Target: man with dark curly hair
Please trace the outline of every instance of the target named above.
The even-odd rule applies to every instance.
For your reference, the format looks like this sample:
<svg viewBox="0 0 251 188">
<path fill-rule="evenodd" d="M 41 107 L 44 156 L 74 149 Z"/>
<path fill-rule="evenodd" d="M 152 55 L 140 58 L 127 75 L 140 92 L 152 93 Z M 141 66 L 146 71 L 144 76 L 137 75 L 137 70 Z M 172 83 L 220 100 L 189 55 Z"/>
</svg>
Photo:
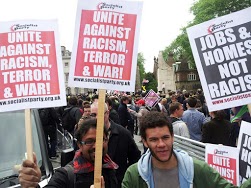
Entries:
<svg viewBox="0 0 251 188">
<path fill-rule="evenodd" d="M 173 127 L 162 113 L 154 111 L 151 111 L 142 119 L 140 129 L 143 142 L 145 146 L 149 148 L 147 152 L 143 155 L 137 163 L 129 167 L 126 172 L 122 184 L 122 188 L 159 188 L 163 187 L 168 188 L 192 188 L 190 187 L 199 188 L 232 188 L 236 187 L 220 176 L 221 175 L 203 161 L 191 158 L 185 151 L 174 149 L 173 146 L 174 138 Z M 251 177 L 240 187 L 244 188 L 251 187 Z"/>
</svg>

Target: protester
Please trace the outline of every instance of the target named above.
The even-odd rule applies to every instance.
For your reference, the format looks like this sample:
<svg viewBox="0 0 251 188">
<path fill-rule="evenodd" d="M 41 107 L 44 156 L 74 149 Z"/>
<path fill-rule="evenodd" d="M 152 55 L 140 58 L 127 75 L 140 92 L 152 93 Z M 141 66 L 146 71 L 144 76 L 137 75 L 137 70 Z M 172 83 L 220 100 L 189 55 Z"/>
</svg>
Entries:
<svg viewBox="0 0 251 188">
<path fill-rule="evenodd" d="M 197 98 L 193 97 L 189 97 L 187 101 L 187 108 L 188 108 L 183 114 L 181 118 L 187 125 L 189 132 L 191 140 L 192 139 L 197 141 L 201 141 L 202 133 L 202 128 L 203 124 L 207 121 L 203 113 L 199 112 L 196 108 L 197 100 Z"/>
<path fill-rule="evenodd" d="M 73 135 L 74 135 L 74 130 L 75 126 L 79 121 L 82 115 L 77 103 L 77 97 L 75 96 L 71 96 L 68 100 L 68 105 L 64 110 L 62 117 L 62 124 L 63 128 Z"/>
<path fill-rule="evenodd" d="M 237 134 L 234 138 L 233 135 L 231 135 L 233 132 L 235 124 L 225 119 L 226 114 L 225 114 L 223 110 L 221 110 L 217 111 L 209 112 L 209 113 L 212 118 L 212 120 L 204 124 L 202 128 L 202 138 L 201 142 L 215 144 L 222 144 L 228 146 L 236 146 Z"/>
<path fill-rule="evenodd" d="M 134 110 L 128 108 L 128 111 L 132 114 L 138 118 L 138 124 L 140 127 L 140 122 L 143 116 L 147 114 L 149 111 L 146 109 L 145 104 L 145 100 L 143 99 L 141 99 L 137 101 L 136 104 L 139 108 L 139 111 L 137 112 Z"/>
<path fill-rule="evenodd" d="M 172 123 L 174 134 L 185 137 L 190 138 L 189 131 L 185 122 L 180 119 L 182 116 L 184 112 L 182 104 L 178 102 L 172 102 L 169 107 L 170 117 L 168 117 L 168 120 Z"/>
<path fill-rule="evenodd" d="M 58 115 L 55 109 L 53 108 L 40 108 L 38 110 L 40 118 L 44 132 L 45 139 L 47 147 L 48 155 L 50 159 L 56 159 L 58 156 L 56 152 L 57 140 L 57 128 L 60 123 L 60 120 Z"/>
<path fill-rule="evenodd" d="M 140 159 L 137 163 L 129 167 L 126 172 L 122 184 L 122 188 L 145 188 L 149 187 L 152 188 L 156 187 L 175 188 L 173 187 L 188 188 L 192 187 L 201 188 L 232 188 L 236 187 L 223 178 L 220 174 L 203 161 L 191 158 L 185 151 L 173 149 L 174 135 L 172 126 L 163 114 L 155 111 L 152 111 L 147 114 L 141 123 L 141 135 L 143 142 L 149 149 Z M 247 188 L 251 186 L 251 177 L 240 187 Z"/>
<path fill-rule="evenodd" d="M 105 127 L 109 130 L 109 138 L 108 149 L 108 153 L 111 158 L 119 167 L 116 171 L 116 175 L 118 182 L 118 187 L 120 187 L 122 181 L 126 170 L 127 170 L 128 166 L 137 162 L 140 157 L 141 153 L 129 131 L 120 125 L 117 124 L 112 121 L 109 121 L 109 111 L 106 104 L 105 103 L 104 123 Z M 96 116 L 98 115 L 98 103 L 93 103 L 91 106 L 91 114 L 92 114 Z"/>
<path fill-rule="evenodd" d="M 113 107 L 113 103 L 111 99 L 110 98 L 106 98 L 106 99 L 105 101 L 108 107 L 109 112 L 109 116 L 110 120 L 114 121 L 115 123 L 120 124 L 119 116 L 117 112 Z"/>
<path fill-rule="evenodd" d="M 121 125 L 130 131 L 133 137 L 133 135 L 134 127 L 133 120 L 130 114 L 127 109 L 127 105 L 129 102 L 129 98 L 126 96 L 122 96 L 121 99 L 120 104 L 118 110 L 119 117 L 120 121 L 120 125 Z"/>
<path fill-rule="evenodd" d="M 54 174 L 48 183 L 44 188 L 66 188 L 70 187 L 81 188 L 89 188 L 93 184 L 94 176 L 95 147 L 96 135 L 96 131 L 97 119 L 89 119 L 91 120 L 84 121 L 76 133 L 77 142 L 80 149 L 76 152 L 73 160 L 68 168 L 62 167 L 56 170 Z M 117 181 L 114 170 L 118 168 L 117 164 L 112 161 L 107 153 L 108 149 L 108 130 L 104 127 L 103 150 L 102 173 L 105 183 L 105 187 L 112 188 L 117 188 Z M 24 161 L 21 168 L 19 172 L 19 182 L 23 188 L 37 187 L 41 177 L 41 172 L 38 167 L 35 155 L 34 156 L 34 162 L 27 160 Z M 68 174 L 74 173 L 73 176 Z M 70 176 L 73 179 L 69 179 Z"/>
</svg>

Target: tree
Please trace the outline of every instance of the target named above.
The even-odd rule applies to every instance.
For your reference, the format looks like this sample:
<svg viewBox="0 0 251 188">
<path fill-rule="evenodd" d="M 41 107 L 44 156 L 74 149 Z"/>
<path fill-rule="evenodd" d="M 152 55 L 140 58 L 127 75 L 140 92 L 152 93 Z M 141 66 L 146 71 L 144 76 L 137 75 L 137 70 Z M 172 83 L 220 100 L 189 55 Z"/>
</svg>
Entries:
<svg viewBox="0 0 251 188">
<path fill-rule="evenodd" d="M 177 38 L 168 46 L 167 46 L 163 52 L 163 56 L 166 60 L 170 52 L 174 54 L 174 58 L 177 62 L 180 59 L 181 55 L 184 57 L 191 63 L 195 66 L 195 64 L 193 56 L 188 37 L 186 30 L 187 28 L 209 20 L 218 17 L 238 11 L 251 6 L 251 1 L 249 0 L 199 0 L 195 3 L 194 3 L 190 10 L 194 15 L 195 16 L 193 20 L 185 27 L 181 29 L 181 34 L 177 36 Z"/>
<path fill-rule="evenodd" d="M 140 78 L 140 82 L 141 84 L 144 77 L 145 73 L 145 69 L 144 66 L 145 60 L 143 55 L 144 54 L 140 52 L 139 54 L 138 52 L 137 60 L 137 64 L 139 68 Z"/>
<path fill-rule="evenodd" d="M 157 88 L 158 84 L 155 78 L 153 73 L 149 72 L 147 73 L 146 73 L 144 78 L 149 81 L 149 82 L 146 87 L 147 90 L 150 90 L 151 89 L 155 91 L 156 92 L 157 92 Z"/>
</svg>

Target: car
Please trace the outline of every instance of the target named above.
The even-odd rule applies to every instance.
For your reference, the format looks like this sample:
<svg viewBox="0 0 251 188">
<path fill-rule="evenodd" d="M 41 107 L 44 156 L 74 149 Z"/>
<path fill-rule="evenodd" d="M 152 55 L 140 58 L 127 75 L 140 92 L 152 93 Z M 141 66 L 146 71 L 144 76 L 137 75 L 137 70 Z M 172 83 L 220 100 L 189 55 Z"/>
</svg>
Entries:
<svg viewBox="0 0 251 188">
<path fill-rule="evenodd" d="M 13 187 L 20 187 L 18 179 L 18 170 L 20 167 L 22 162 L 25 158 L 26 148 L 25 121 L 25 114 L 23 109 L 18 111 L 2 112 L 0 114 L 0 176 L 0 188 Z M 41 170 L 42 176 L 40 184 L 41 188 L 47 184 L 53 173 L 53 167 L 51 162 L 48 157 L 47 153 L 45 140 L 43 131 L 41 123 L 38 112 L 35 108 L 31 112 L 32 135 L 33 147 L 33 152 L 35 152 L 37 157 L 38 164 Z"/>
</svg>

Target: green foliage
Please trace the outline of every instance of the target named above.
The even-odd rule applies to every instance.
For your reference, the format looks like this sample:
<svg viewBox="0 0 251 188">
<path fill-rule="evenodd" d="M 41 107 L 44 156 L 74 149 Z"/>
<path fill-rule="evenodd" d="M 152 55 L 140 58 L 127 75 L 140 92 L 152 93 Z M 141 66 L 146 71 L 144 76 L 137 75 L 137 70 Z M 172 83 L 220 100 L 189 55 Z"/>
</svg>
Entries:
<svg viewBox="0 0 251 188">
<path fill-rule="evenodd" d="M 165 60 L 167 59 L 168 55 L 170 52 L 174 54 L 174 58 L 177 62 L 178 61 L 181 55 L 187 58 L 188 62 L 189 62 L 195 65 L 194 59 L 192 53 L 192 52 L 189 41 L 186 31 L 187 28 L 209 20 L 218 17 L 238 11 L 251 6 L 251 0 L 199 0 L 195 3 L 194 3 L 190 10 L 194 15 L 195 16 L 192 22 L 188 23 L 189 24 L 185 27 L 181 29 L 181 34 L 177 36 L 177 38 L 168 46 L 167 46 L 163 52 L 163 56 Z"/>
<path fill-rule="evenodd" d="M 195 16 L 194 20 L 193 21 L 194 25 L 197 24 L 207 21 L 211 19 L 235 12 L 251 6 L 251 1 L 249 0 L 223 0 L 225 1 L 219 0 L 199 0 L 191 7 L 191 11 Z"/>
<path fill-rule="evenodd" d="M 137 60 L 137 64 L 139 67 L 140 78 L 140 82 L 141 84 L 144 77 L 145 73 L 144 63 L 145 65 L 145 60 L 143 55 L 144 54 L 140 52 L 139 54 L 138 52 Z"/>
<path fill-rule="evenodd" d="M 157 92 L 157 88 L 158 84 L 155 78 L 153 73 L 149 72 L 147 73 L 146 73 L 144 78 L 147 80 L 149 80 L 149 82 L 146 87 L 147 90 L 150 90 L 151 89 L 155 91 L 156 92 Z"/>
</svg>

